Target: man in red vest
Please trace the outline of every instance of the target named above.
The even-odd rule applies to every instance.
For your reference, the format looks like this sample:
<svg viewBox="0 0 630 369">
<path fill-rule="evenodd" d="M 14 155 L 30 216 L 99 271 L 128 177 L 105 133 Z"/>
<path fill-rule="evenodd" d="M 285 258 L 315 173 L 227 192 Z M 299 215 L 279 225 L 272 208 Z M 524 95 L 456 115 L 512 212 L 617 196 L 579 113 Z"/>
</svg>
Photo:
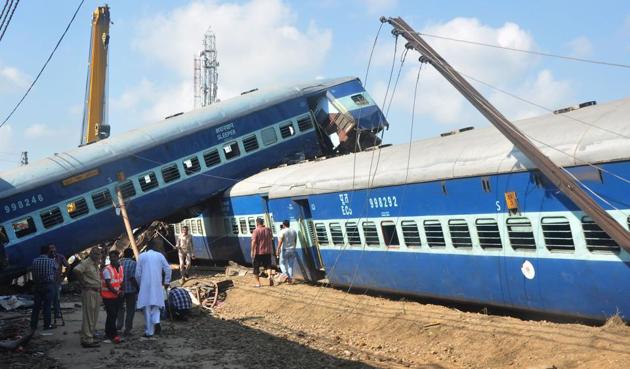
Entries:
<svg viewBox="0 0 630 369">
<path fill-rule="evenodd" d="M 110 264 L 105 267 L 102 272 L 102 282 L 101 293 L 107 316 L 105 326 L 105 334 L 108 341 L 119 344 L 120 340 L 117 330 L 116 324 L 117 316 L 123 294 L 122 286 L 123 278 L 123 269 L 119 262 L 119 256 L 118 251 L 113 250 L 109 252 Z"/>
</svg>

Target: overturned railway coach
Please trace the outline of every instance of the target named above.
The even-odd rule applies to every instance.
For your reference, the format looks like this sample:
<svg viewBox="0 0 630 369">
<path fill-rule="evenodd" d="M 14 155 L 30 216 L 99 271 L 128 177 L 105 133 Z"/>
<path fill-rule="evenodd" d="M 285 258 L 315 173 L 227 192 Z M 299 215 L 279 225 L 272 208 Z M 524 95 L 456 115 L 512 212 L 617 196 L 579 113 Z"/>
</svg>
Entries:
<svg viewBox="0 0 630 369">
<path fill-rule="evenodd" d="M 356 78 L 340 78 L 253 91 L 190 113 L 175 115 L 160 122 L 76 149 L 54 155 L 29 165 L 0 174 L 0 238 L 5 256 L 1 275 L 6 277 L 24 272 L 38 252 L 41 245 L 55 243 L 59 252 L 68 255 L 117 236 L 124 230 L 122 221 L 117 215 L 117 189 L 126 200 L 130 221 L 136 226 L 177 214 L 198 204 L 229 187 L 236 182 L 265 168 L 283 163 L 352 150 L 356 142 L 378 142 L 375 135 L 387 125 L 381 112 Z"/>
<path fill-rule="evenodd" d="M 299 235 L 298 259 L 293 269 L 305 279 L 321 278 L 324 274 L 333 285 L 483 304 L 581 317 L 600 319 L 619 313 L 627 320 L 630 316 L 630 256 L 533 167 L 532 163 L 493 127 L 489 127 L 323 160 L 317 160 L 262 172 L 236 184 L 225 195 L 221 209 L 209 215 L 208 249 L 211 254 L 215 240 L 227 240 L 232 252 L 226 252 L 225 242 L 217 242 L 223 251 L 216 255 L 231 255 L 240 251 L 240 258 L 249 262 L 249 244 L 253 220 L 262 215 L 277 228 L 283 219 L 289 219 Z M 627 230 L 630 226 L 630 98 L 556 115 L 548 115 L 515 122 L 549 158 L 575 176 L 605 210 Z"/>
</svg>

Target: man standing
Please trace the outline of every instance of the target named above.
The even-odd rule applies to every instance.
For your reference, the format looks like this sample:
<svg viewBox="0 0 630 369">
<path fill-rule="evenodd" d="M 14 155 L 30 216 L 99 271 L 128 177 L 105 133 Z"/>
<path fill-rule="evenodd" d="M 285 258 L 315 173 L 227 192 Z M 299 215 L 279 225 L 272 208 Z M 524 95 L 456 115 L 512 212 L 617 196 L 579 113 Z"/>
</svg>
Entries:
<svg viewBox="0 0 630 369">
<path fill-rule="evenodd" d="M 270 268 L 271 268 L 271 258 L 273 251 L 273 237 L 272 232 L 269 228 L 265 227 L 264 222 L 262 218 L 257 218 L 256 223 L 257 226 L 252 235 L 251 244 L 251 255 L 254 274 L 256 281 L 256 287 L 261 287 L 259 278 L 261 265 L 267 274 L 269 279 L 269 286 L 273 286 L 273 281 Z"/>
<path fill-rule="evenodd" d="M 54 316 L 55 324 L 58 319 L 62 319 L 60 303 L 60 294 L 61 290 L 62 282 L 64 278 L 63 267 L 65 267 L 67 271 L 70 266 L 66 259 L 64 255 L 57 253 L 56 246 L 53 244 L 49 244 L 49 254 L 50 258 L 54 260 L 57 267 L 55 279 L 55 287 L 53 290 L 52 304 Z"/>
<path fill-rule="evenodd" d="M 96 347 L 99 345 L 95 338 L 96 323 L 98 319 L 99 305 L 99 293 L 101 289 L 101 281 L 99 265 L 101 256 L 99 247 L 94 247 L 90 250 L 89 257 L 83 260 L 78 266 L 74 268 L 74 272 L 81 286 L 82 314 L 81 343 L 82 347 Z"/>
<path fill-rule="evenodd" d="M 283 220 L 283 228 L 280 232 L 278 238 L 279 239 L 278 248 L 276 252 L 276 256 L 279 256 L 279 262 L 281 270 L 287 277 L 287 282 L 292 285 L 293 281 L 293 271 L 292 267 L 296 257 L 296 248 L 297 232 L 290 228 L 290 224 L 289 220 Z"/>
<path fill-rule="evenodd" d="M 44 325 L 44 331 L 55 328 L 51 323 L 51 306 L 53 294 L 53 290 L 55 285 L 56 267 L 55 261 L 49 258 L 49 245 L 41 247 L 39 256 L 33 260 L 32 267 L 32 273 L 34 284 L 34 304 L 31 317 L 30 325 L 32 330 L 36 330 L 40 312 L 43 305 Z"/>
<path fill-rule="evenodd" d="M 171 277 L 171 269 L 164 256 L 155 250 L 157 246 L 157 239 L 152 239 L 147 246 L 148 251 L 141 254 L 137 263 L 135 276 L 140 288 L 138 297 L 137 308 L 144 308 L 145 322 L 145 337 L 150 338 L 156 333 L 160 334 L 160 308 L 164 308 L 164 287 L 169 285 Z"/>
<path fill-rule="evenodd" d="M 123 269 L 119 262 L 119 256 L 118 251 L 113 250 L 109 252 L 110 264 L 105 267 L 102 272 L 102 278 L 101 295 L 107 316 L 105 326 L 105 332 L 107 339 L 114 343 L 119 343 L 120 341 L 117 330 L 116 323 L 118 311 L 123 297 L 122 285 L 123 279 Z"/>
<path fill-rule="evenodd" d="M 130 247 L 124 250 L 122 262 L 123 272 L 123 286 L 124 300 L 120 305 L 117 320 L 117 329 L 120 330 L 124 327 L 123 335 L 127 336 L 131 335 L 131 330 L 133 327 L 133 320 L 135 313 L 138 294 L 138 284 L 135 278 L 136 262 L 133 258 L 133 251 Z"/>
<path fill-rule="evenodd" d="M 179 261 L 180 274 L 182 279 L 188 278 L 188 273 L 191 266 L 191 262 L 194 257 L 193 252 L 192 241 L 192 237 L 189 233 L 189 229 L 186 225 L 182 227 L 182 232 L 179 236 L 176 243 L 176 247 L 178 251 Z"/>
</svg>

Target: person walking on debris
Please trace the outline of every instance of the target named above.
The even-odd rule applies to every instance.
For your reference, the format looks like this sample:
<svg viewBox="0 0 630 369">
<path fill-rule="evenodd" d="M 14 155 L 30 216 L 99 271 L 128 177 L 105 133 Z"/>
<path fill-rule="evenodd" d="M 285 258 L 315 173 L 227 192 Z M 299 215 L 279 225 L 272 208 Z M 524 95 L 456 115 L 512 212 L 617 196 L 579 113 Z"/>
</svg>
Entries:
<svg viewBox="0 0 630 369">
<path fill-rule="evenodd" d="M 182 280 L 188 278 L 188 273 L 190 269 L 192 260 L 194 257 L 192 243 L 192 237 L 189 233 L 189 229 L 186 225 L 182 227 L 182 232 L 179 236 L 176 243 L 176 247 L 178 251 L 179 261 L 179 268 Z"/>
<path fill-rule="evenodd" d="M 63 254 L 57 253 L 56 246 L 53 244 L 49 244 L 49 257 L 54 260 L 57 266 L 56 274 L 55 279 L 55 287 L 53 291 L 52 304 L 55 323 L 57 319 L 62 319 L 61 309 L 60 304 L 60 296 L 63 279 L 65 278 L 62 268 L 66 267 L 66 272 L 70 266 L 67 260 Z"/>
<path fill-rule="evenodd" d="M 278 248 L 276 252 L 276 256 L 279 256 L 279 262 L 281 270 L 287 277 L 287 282 L 292 285 L 293 281 L 293 264 L 296 258 L 296 248 L 297 232 L 290 228 L 290 224 L 289 220 L 283 220 L 283 229 L 279 232 L 278 241 Z"/>
<path fill-rule="evenodd" d="M 81 345 L 86 348 L 95 347 L 99 345 L 95 338 L 96 323 L 98 319 L 99 305 L 99 293 L 101 289 L 101 281 L 99 264 L 100 264 L 101 255 L 99 247 L 93 247 L 90 251 L 89 256 L 74 268 L 74 273 L 80 284 L 81 288 L 82 314 Z"/>
<path fill-rule="evenodd" d="M 169 312 L 169 317 L 181 320 L 186 320 L 189 314 L 192 307 L 192 300 L 188 291 L 183 288 L 179 287 L 171 288 L 168 294 L 168 304 L 167 308 Z"/>
<path fill-rule="evenodd" d="M 171 274 L 171 269 L 164 256 L 155 250 L 157 243 L 157 239 L 152 239 L 147 246 L 148 250 L 140 255 L 137 263 L 135 277 L 139 284 L 139 292 L 137 306 L 138 310 L 144 308 L 145 324 L 145 337 L 150 338 L 155 334 L 159 334 L 161 330 L 160 323 L 160 308 L 164 307 L 164 288 L 170 284 Z"/>
<path fill-rule="evenodd" d="M 123 268 L 123 301 L 121 302 L 117 317 L 117 330 L 122 330 L 124 325 L 124 330 L 123 335 L 127 336 L 131 335 L 131 331 L 133 327 L 133 320 L 135 313 L 138 294 L 138 284 L 135 278 L 136 262 L 133 258 L 134 254 L 131 248 L 124 249 L 123 258 L 121 264 Z"/>
<path fill-rule="evenodd" d="M 122 284 L 124 275 L 123 269 L 119 262 L 119 256 L 118 251 L 113 250 L 109 252 L 110 264 L 103 268 L 102 273 L 102 278 L 101 295 L 106 312 L 105 334 L 108 340 L 114 343 L 120 343 L 120 338 L 117 329 L 117 316 L 123 296 Z"/>
<path fill-rule="evenodd" d="M 53 295 L 53 289 L 55 288 L 56 268 L 56 264 L 53 260 L 49 258 L 49 245 L 41 247 L 39 256 L 33 260 L 32 267 L 32 273 L 34 285 L 34 302 L 30 324 L 32 331 L 36 330 L 39 318 L 40 311 L 43 307 L 44 330 L 48 330 L 56 327 L 51 324 L 51 306 Z"/>
<path fill-rule="evenodd" d="M 261 286 L 259 278 L 260 272 L 260 267 L 263 267 L 267 274 L 269 279 L 269 286 L 273 286 L 273 281 L 271 271 L 271 259 L 273 251 L 273 237 L 272 232 L 269 228 L 265 227 L 264 222 L 262 218 L 257 218 L 256 223 L 257 227 L 252 234 L 251 245 L 251 255 L 253 266 L 254 275 L 256 280 L 256 288 Z"/>
</svg>

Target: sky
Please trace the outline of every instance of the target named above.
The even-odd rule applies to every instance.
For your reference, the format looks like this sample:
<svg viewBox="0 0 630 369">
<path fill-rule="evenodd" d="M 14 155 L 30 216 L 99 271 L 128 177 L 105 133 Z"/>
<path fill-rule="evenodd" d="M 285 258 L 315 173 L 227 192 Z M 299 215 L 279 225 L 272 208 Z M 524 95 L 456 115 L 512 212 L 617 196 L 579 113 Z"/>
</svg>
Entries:
<svg viewBox="0 0 630 369">
<path fill-rule="evenodd" d="M 108 113 L 113 136 L 193 108 L 193 56 L 200 51 L 203 35 L 210 26 L 216 35 L 219 64 L 219 99 L 227 99 L 247 90 L 278 84 L 344 76 L 359 76 L 369 92 L 387 113 L 390 126 L 383 139 L 387 143 L 400 143 L 435 136 L 440 133 L 467 126 L 483 127 L 490 124 L 430 66 L 421 71 L 415 113 L 412 108 L 419 54 L 408 51 L 391 104 L 383 103 L 394 55 L 395 41 L 386 23 L 380 32 L 366 79 L 366 71 L 381 16 L 400 16 L 419 32 L 509 47 L 626 64 L 630 64 L 630 1 L 547 1 L 533 0 L 525 2 L 492 1 L 372 0 L 295 0 L 201 1 L 111 0 Z M 19 109 L 0 130 L 0 172 L 18 166 L 21 151 L 27 151 L 31 162 L 78 146 L 81 133 L 92 11 L 103 2 L 86 0 L 75 21 L 43 74 Z M 426 41 L 456 69 L 468 75 L 550 109 L 555 109 L 591 100 L 602 102 L 629 97 L 630 69 L 576 62 L 507 51 L 427 37 Z M 20 2 L 0 46 L 0 122 L 8 115 L 38 72 L 65 28 L 80 0 L 55 1 L 33 0 Z M 545 114 L 545 111 L 471 81 L 510 120 Z M 394 80 L 400 65 L 404 41 L 399 39 L 395 61 Z"/>
</svg>

